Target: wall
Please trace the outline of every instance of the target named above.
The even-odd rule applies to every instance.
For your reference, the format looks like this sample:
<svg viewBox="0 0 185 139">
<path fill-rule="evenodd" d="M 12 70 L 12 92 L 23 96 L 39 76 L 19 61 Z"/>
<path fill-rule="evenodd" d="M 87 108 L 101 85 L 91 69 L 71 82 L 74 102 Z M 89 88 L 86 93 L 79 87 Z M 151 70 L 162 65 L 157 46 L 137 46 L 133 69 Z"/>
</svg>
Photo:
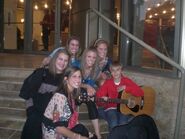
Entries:
<svg viewBox="0 0 185 139">
<path fill-rule="evenodd" d="M 124 71 L 124 74 L 130 78 L 137 82 L 137 84 L 142 85 L 151 86 L 155 89 L 156 93 L 155 110 L 153 115 L 152 116 L 154 119 L 157 125 L 160 135 L 161 139 L 173 139 L 176 118 L 177 106 L 179 91 L 179 83 L 180 83 L 179 79 L 175 79 L 150 75 L 132 72 L 128 71 Z M 181 134 L 181 138 L 183 139 L 184 134 L 185 124 L 182 124 L 182 128 L 181 126 L 182 131 Z M 182 121 L 182 123 L 185 123 L 185 118 L 183 118 Z M 183 108 L 183 113 L 185 113 L 185 108 Z"/>
</svg>

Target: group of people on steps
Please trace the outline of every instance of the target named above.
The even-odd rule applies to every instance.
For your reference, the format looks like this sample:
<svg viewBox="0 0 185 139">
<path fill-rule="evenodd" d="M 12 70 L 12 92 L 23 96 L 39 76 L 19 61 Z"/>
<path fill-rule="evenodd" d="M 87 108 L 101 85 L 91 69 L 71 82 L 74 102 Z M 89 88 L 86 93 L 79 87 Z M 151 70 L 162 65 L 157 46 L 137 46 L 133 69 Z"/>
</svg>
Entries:
<svg viewBox="0 0 185 139">
<path fill-rule="evenodd" d="M 105 39 L 97 39 L 93 44 L 93 45 L 85 49 L 81 55 L 81 51 L 79 38 L 75 36 L 72 36 L 68 39 L 66 47 L 60 47 L 56 49 L 42 61 L 42 66 L 34 71 L 31 75 L 26 78 L 20 92 L 20 97 L 25 98 L 27 109 L 26 108 L 27 118 L 22 132 L 21 139 L 88 139 L 86 138 L 95 139 L 101 139 L 102 137 L 100 133 L 99 121 L 100 117 L 107 121 L 110 133 L 113 128 L 119 125 L 127 123 L 134 118 L 132 115 L 125 115 L 117 111 L 117 103 L 105 103 L 110 98 L 117 98 L 120 92 L 128 92 L 135 96 L 143 96 L 144 94 L 140 87 L 130 79 L 122 74 L 122 65 L 118 62 L 112 62 L 110 58 L 107 56 L 109 44 Z M 82 103 L 86 104 L 88 110 L 89 118 L 92 122 L 95 134 L 90 133 L 86 127 L 79 122 L 79 117 L 78 108 Z M 79 100 L 79 98 L 82 95 L 89 97 L 85 100 Z M 96 102 L 96 98 L 102 98 L 104 102 Z"/>
</svg>

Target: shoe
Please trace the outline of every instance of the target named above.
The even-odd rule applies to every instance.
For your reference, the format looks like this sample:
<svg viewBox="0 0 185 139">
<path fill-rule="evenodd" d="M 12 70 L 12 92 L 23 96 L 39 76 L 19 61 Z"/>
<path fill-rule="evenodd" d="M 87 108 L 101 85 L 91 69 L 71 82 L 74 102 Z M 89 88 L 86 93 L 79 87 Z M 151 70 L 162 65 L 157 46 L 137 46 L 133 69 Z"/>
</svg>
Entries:
<svg viewBox="0 0 185 139">
<path fill-rule="evenodd" d="M 90 132 L 89 133 L 89 139 L 98 139 L 96 135 Z"/>
</svg>

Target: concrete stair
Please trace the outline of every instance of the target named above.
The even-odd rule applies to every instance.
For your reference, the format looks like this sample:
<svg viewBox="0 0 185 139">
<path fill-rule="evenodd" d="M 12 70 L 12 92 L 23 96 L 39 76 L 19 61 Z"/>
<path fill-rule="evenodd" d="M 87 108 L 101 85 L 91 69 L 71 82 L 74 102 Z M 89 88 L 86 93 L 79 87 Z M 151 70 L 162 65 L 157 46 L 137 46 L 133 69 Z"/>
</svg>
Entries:
<svg viewBox="0 0 185 139">
<path fill-rule="evenodd" d="M 16 68 L 12 68 L 0 67 L 0 139 L 20 139 L 21 131 L 24 124 L 26 118 L 25 113 L 25 107 L 24 100 L 19 97 L 19 91 L 22 85 L 23 81 L 28 75 L 32 73 L 33 69 Z M 86 126 L 91 132 L 94 132 L 91 122 L 88 118 L 87 109 L 85 104 L 82 104 L 79 109 L 80 115 L 80 122 Z M 100 127 L 103 139 L 104 138 L 106 138 L 107 133 L 108 129 L 107 128 L 107 124 L 104 120 L 100 120 Z"/>
</svg>

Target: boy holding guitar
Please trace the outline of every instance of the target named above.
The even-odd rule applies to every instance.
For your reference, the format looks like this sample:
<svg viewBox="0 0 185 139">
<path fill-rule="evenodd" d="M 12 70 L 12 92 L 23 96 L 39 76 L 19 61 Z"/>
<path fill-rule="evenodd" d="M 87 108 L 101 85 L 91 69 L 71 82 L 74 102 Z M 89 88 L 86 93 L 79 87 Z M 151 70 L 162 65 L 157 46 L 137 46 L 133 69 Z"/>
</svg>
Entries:
<svg viewBox="0 0 185 139">
<path fill-rule="evenodd" d="M 122 94 L 127 93 L 128 93 L 133 96 L 139 97 L 144 95 L 144 93 L 140 87 L 130 79 L 122 75 L 122 65 L 118 62 L 113 62 L 110 66 L 110 71 L 112 76 L 111 78 L 106 80 L 103 84 L 97 91 L 96 96 L 97 101 L 99 100 L 102 102 L 97 102 L 98 107 L 99 115 L 108 122 L 109 128 L 110 130 L 114 127 L 118 125 L 126 123 L 131 120 L 133 116 L 131 115 L 127 115 L 120 112 L 118 107 L 119 105 L 117 104 L 122 102 L 116 102 L 117 99 L 121 97 Z M 131 103 L 128 101 L 126 101 L 125 104 L 130 105 L 127 103 Z"/>
</svg>

